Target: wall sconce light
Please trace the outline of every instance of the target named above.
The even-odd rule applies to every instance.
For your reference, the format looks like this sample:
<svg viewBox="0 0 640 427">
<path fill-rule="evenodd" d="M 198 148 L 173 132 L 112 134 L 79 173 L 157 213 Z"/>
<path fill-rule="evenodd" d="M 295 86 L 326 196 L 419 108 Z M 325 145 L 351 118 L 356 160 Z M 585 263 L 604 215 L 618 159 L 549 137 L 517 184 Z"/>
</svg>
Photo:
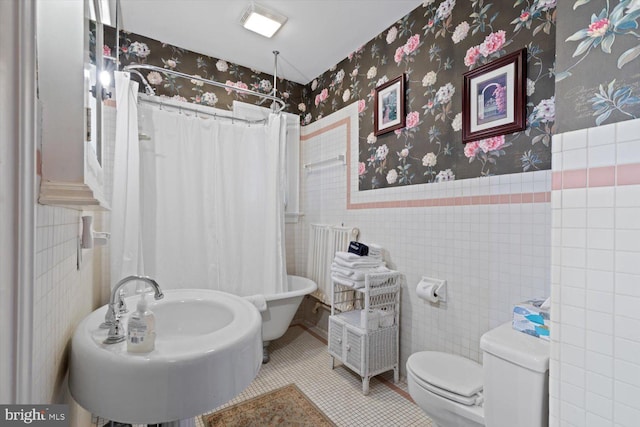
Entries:
<svg viewBox="0 0 640 427">
<path fill-rule="evenodd" d="M 282 26 L 287 21 L 287 17 L 271 10 L 265 7 L 255 3 L 251 3 L 243 14 L 240 21 L 243 26 L 247 29 L 268 38 L 272 37 Z"/>
<path fill-rule="evenodd" d="M 99 75 L 100 82 L 103 87 L 109 87 L 111 83 L 111 75 L 109 71 L 107 70 L 102 70 Z"/>
<path fill-rule="evenodd" d="M 105 100 L 110 99 L 112 94 L 103 85 L 101 88 L 100 100 Z M 90 91 L 93 96 L 97 99 L 96 92 L 97 90 L 95 85 L 93 85 Z"/>
<path fill-rule="evenodd" d="M 104 69 L 98 73 L 98 78 L 100 82 L 101 88 L 100 100 L 106 100 L 111 98 L 112 93 L 108 91 L 109 86 L 110 87 L 112 79 L 111 78 L 111 74 L 109 70 Z M 96 95 L 97 90 L 96 85 L 92 85 L 90 91 L 94 98 L 98 99 Z"/>
</svg>

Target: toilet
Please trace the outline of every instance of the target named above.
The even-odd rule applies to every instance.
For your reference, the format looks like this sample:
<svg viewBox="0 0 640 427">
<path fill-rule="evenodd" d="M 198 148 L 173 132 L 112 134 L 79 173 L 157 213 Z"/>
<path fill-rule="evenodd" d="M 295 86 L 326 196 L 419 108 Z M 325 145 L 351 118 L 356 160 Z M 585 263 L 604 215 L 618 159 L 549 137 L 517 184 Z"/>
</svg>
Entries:
<svg viewBox="0 0 640 427">
<path fill-rule="evenodd" d="M 483 365 L 457 355 L 433 351 L 423 351 L 412 354 L 407 361 L 407 376 L 409 392 L 414 401 L 432 420 L 438 427 L 539 427 L 548 426 L 548 389 L 549 345 L 547 341 L 513 330 L 510 322 L 484 333 L 479 346 L 483 352 Z"/>
</svg>

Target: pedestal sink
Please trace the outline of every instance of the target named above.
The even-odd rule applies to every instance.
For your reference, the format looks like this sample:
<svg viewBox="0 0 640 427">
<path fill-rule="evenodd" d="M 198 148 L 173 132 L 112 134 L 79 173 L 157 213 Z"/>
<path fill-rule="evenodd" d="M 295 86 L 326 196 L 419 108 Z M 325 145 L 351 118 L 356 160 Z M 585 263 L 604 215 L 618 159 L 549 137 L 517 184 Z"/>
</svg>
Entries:
<svg viewBox="0 0 640 427">
<path fill-rule="evenodd" d="M 103 344 L 108 330 L 99 328 L 104 319 L 107 305 L 89 314 L 78 326 L 72 339 L 69 386 L 72 396 L 84 408 L 101 417 L 125 423 L 156 424 L 194 417 L 229 401 L 249 385 L 258 373 L 262 360 L 261 317 L 257 309 L 245 299 L 226 293 L 210 290 L 189 289 L 164 291 L 164 299 L 148 303 L 156 318 L 156 349 L 149 353 L 127 353 L 126 342 L 114 344 Z M 125 299 L 128 307 L 135 307 L 139 295 Z M 127 315 L 122 320 L 126 326 Z"/>
</svg>

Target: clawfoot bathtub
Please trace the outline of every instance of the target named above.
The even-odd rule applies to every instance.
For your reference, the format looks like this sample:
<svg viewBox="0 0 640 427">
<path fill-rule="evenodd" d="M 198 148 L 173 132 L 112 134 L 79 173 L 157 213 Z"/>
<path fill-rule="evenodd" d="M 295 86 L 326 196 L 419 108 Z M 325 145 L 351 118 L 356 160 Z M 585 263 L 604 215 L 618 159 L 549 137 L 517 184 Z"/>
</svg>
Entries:
<svg viewBox="0 0 640 427">
<path fill-rule="evenodd" d="M 315 291 L 317 287 L 316 283 L 310 279 L 299 276 L 288 275 L 288 290 L 282 293 L 269 295 L 264 295 L 267 302 L 267 310 L 262 312 L 263 363 L 269 362 L 268 346 L 270 342 L 282 336 L 288 328 L 304 296 Z"/>
</svg>

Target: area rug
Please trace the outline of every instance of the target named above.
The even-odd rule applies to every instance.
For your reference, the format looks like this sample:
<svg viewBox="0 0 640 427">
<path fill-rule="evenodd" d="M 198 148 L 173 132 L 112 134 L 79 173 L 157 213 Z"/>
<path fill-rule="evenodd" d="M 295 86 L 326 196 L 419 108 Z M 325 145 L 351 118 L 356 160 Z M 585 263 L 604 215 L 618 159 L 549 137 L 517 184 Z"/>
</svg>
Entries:
<svg viewBox="0 0 640 427">
<path fill-rule="evenodd" d="M 207 427 L 261 427 L 282 426 L 335 427 L 334 423 L 293 383 L 283 387 L 242 402 L 203 417 Z"/>
</svg>

